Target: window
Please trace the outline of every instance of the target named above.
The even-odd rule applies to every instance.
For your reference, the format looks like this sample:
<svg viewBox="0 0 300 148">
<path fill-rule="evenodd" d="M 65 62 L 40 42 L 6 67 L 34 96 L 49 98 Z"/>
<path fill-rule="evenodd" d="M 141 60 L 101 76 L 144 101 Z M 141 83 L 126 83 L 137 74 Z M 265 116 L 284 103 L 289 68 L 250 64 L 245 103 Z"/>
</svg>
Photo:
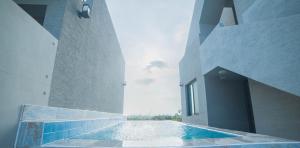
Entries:
<svg viewBox="0 0 300 148">
<path fill-rule="evenodd" d="M 43 25 L 45 17 L 46 11 L 47 6 L 45 5 L 40 5 L 24 4 L 19 4 L 20 7 L 36 20 L 39 24 Z"/>
<path fill-rule="evenodd" d="M 233 8 L 231 7 L 224 7 L 223 9 L 219 23 L 220 26 L 229 26 L 236 25 L 237 23 Z"/>
<path fill-rule="evenodd" d="M 194 80 L 187 85 L 186 86 L 187 102 L 187 115 L 189 116 L 199 114 L 199 104 L 198 93 L 196 80 Z"/>
</svg>

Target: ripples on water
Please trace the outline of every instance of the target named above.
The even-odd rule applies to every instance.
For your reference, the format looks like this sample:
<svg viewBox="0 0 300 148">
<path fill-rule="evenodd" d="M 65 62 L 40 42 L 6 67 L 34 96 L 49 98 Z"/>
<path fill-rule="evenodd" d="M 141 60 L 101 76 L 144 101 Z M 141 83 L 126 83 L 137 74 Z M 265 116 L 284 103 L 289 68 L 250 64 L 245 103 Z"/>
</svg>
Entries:
<svg viewBox="0 0 300 148">
<path fill-rule="evenodd" d="M 185 125 L 179 122 L 167 121 L 127 121 L 123 123 L 109 128 L 107 128 L 91 133 L 75 137 L 75 139 L 83 139 L 104 140 L 108 140 L 131 141 L 145 141 L 145 140 L 149 141 L 158 139 L 162 139 L 176 141 L 199 139 L 212 138 L 226 138 L 235 137 L 234 135 L 224 134 L 226 133 L 217 132 Z"/>
</svg>

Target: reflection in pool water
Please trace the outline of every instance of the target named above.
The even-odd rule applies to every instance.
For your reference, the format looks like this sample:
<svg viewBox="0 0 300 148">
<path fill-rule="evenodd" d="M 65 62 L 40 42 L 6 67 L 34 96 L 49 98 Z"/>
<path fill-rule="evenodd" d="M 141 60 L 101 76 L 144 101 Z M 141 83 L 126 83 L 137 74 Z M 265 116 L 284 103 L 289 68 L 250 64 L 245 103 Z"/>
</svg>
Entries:
<svg viewBox="0 0 300 148">
<path fill-rule="evenodd" d="M 112 127 L 99 130 L 92 133 L 87 134 L 75 137 L 73 139 L 82 139 L 105 140 L 114 140 L 126 142 L 127 141 L 154 141 L 152 140 L 161 141 L 171 141 L 179 144 L 183 141 L 193 140 L 197 139 L 216 138 L 224 138 L 237 137 L 234 135 L 228 134 L 226 133 L 199 128 L 186 125 L 179 122 L 167 121 L 127 121 L 123 123 Z"/>
</svg>

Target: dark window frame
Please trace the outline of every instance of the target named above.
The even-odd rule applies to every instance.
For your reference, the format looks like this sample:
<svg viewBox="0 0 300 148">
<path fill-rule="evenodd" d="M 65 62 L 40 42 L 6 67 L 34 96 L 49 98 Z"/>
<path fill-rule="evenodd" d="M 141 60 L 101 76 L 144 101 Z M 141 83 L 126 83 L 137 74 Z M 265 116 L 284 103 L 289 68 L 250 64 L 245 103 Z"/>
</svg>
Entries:
<svg viewBox="0 0 300 148">
<path fill-rule="evenodd" d="M 198 91 L 197 87 L 195 90 L 194 85 L 194 83 L 195 85 L 197 81 L 198 80 L 194 79 L 191 81 L 186 85 L 185 86 L 186 98 L 187 116 L 199 115 L 199 111 L 196 110 L 197 106 L 195 105 L 200 105 L 195 102 L 197 102 L 196 99 L 200 99 L 199 98 L 195 96 L 195 91 Z"/>
</svg>

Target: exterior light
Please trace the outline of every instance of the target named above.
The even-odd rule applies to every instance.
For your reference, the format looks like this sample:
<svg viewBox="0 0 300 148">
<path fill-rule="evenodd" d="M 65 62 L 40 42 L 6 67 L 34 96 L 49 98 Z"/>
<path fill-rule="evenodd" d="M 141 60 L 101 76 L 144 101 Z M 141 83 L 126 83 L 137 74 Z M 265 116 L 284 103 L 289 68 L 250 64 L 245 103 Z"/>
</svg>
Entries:
<svg viewBox="0 0 300 148">
<path fill-rule="evenodd" d="M 183 87 L 183 83 L 181 81 L 179 84 L 180 87 Z"/>
<path fill-rule="evenodd" d="M 82 17 L 86 18 L 90 18 L 90 8 L 88 4 L 83 4 L 81 15 Z"/>
<path fill-rule="evenodd" d="M 219 78 L 222 80 L 226 79 L 227 71 L 225 70 L 221 70 L 219 71 L 218 72 Z"/>
<path fill-rule="evenodd" d="M 82 9 L 80 15 L 80 17 L 86 18 L 90 18 L 91 8 L 92 5 L 91 0 L 82 0 L 83 4 Z"/>
</svg>

